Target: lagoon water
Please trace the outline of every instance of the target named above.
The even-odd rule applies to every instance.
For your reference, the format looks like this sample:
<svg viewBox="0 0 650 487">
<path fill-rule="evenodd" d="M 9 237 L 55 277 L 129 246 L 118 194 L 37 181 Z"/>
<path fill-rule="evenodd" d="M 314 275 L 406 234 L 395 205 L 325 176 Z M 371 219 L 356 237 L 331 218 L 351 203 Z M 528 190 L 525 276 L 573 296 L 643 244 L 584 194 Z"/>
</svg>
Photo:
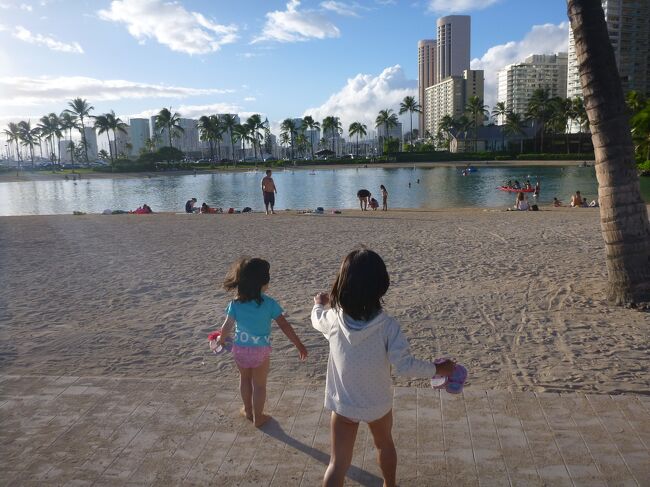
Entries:
<svg viewBox="0 0 650 487">
<path fill-rule="evenodd" d="M 483 167 L 468 176 L 462 176 L 460 169 L 451 167 L 421 168 L 368 168 L 275 170 L 273 176 L 277 186 L 276 209 L 351 208 L 358 208 L 357 189 L 367 188 L 380 200 L 379 184 L 384 184 L 389 192 L 389 207 L 410 208 L 493 207 L 504 208 L 513 204 L 515 195 L 497 190 L 498 186 L 510 179 L 522 182 L 529 178 L 533 184 L 539 176 L 542 188 L 539 204 L 549 204 L 555 196 L 567 203 L 572 193 L 579 189 L 589 201 L 597 197 L 597 184 L 594 168 L 566 167 Z M 86 179 L 76 182 L 61 180 L 0 183 L 0 215 L 30 215 L 69 214 L 75 211 L 99 213 L 106 209 L 132 210 L 146 202 L 156 212 L 182 212 L 187 198 L 196 197 L 199 205 L 205 200 L 210 206 L 239 209 L 248 206 L 255 210 L 263 209 L 260 186 L 263 170 L 256 171 L 172 176 L 168 175 L 139 179 Z M 650 183 L 643 180 L 643 188 L 646 201 L 650 199 Z"/>
</svg>

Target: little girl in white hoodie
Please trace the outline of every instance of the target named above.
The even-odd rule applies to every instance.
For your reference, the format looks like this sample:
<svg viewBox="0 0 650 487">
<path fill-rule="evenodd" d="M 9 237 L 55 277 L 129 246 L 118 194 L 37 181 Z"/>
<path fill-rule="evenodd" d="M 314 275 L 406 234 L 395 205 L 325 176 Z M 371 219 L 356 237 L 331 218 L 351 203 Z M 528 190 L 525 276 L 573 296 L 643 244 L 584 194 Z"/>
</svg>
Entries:
<svg viewBox="0 0 650 487">
<path fill-rule="evenodd" d="M 387 487 L 395 486 L 397 458 L 391 432 L 392 426 L 392 392 L 391 363 L 399 375 L 430 378 L 435 375 L 449 376 L 455 363 L 448 361 L 436 366 L 431 362 L 418 360 L 411 355 L 408 343 L 397 322 L 382 311 L 381 299 L 387 291 L 390 283 L 385 264 L 379 255 L 369 249 L 361 248 L 350 253 L 343 261 L 330 294 L 320 293 L 314 297 L 314 306 L 311 317 L 313 327 L 322 333 L 329 342 L 330 352 L 327 370 L 325 408 L 332 410 L 331 425 L 332 446 L 330 462 L 324 477 L 323 486 L 342 486 L 351 462 L 359 421 L 367 422 L 378 452 L 378 461 Z M 331 300 L 331 309 L 324 308 Z"/>
</svg>

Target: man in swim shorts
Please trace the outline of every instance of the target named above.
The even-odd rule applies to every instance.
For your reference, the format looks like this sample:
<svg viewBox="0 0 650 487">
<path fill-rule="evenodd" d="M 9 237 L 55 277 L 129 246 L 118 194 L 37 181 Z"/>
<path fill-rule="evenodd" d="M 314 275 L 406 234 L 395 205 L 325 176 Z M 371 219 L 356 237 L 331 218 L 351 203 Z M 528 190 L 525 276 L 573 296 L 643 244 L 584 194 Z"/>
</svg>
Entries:
<svg viewBox="0 0 650 487">
<path fill-rule="evenodd" d="M 357 196 L 359 199 L 360 203 L 360 207 L 362 211 L 366 211 L 371 195 L 371 193 L 366 189 L 361 189 L 357 192 Z"/>
<path fill-rule="evenodd" d="M 262 192 L 267 216 L 269 213 L 269 205 L 272 214 L 275 214 L 274 210 L 275 198 L 275 194 L 278 192 L 273 179 L 271 176 L 272 172 L 269 168 L 266 172 L 266 176 L 262 179 L 261 184 Z"/>
</svg>

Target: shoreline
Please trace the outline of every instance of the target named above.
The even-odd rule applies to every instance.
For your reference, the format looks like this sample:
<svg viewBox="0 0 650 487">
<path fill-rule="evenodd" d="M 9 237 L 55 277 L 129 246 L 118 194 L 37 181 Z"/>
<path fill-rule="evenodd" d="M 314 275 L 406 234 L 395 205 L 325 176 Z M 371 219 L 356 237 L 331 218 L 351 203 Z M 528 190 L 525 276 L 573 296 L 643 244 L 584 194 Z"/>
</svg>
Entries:
<svg viewBox="0 0 650 487">
<path fill-rule="evenodd" d="M 280 171 L 284 169 L 305 170 L 328 170 L 370 168 L 386 169 L 395 168 L 415 168 L 455 167 L 461 169 L 466 166 L 467 162 L 449 162 L 426 162 L 372 163 L 364 162 L 357 164 L 333 164 L 301 165 L 281 167 L 269 167 L 274 171 Z M 101 172 L 81 173 L 81 179 L 141 179 L 157 177 L 195 175 L 195 170 L 179 170 L 177 171 L 155 171 L 151 172 L 115 173 Z M 485 167 L 573 167 L 581 164 L 583 160 L 567 161 L 550 161 L 540 160 L 528 161 L 513 160 L 509 161 L 472 161 L 470 166 Z M 52 181 L 65 180 L 66 175 L 70 180 L 74 174 L 69 173 L 59 174 L 48 171 L 24 171 L 18 175 L 14 172 L 0 173 L 0 183 L 7 183 L 41 181 Z M 252 166 L 205 169 L 196 170 L 196 175 L 245 172 L 257 170 L 262 173 L 268 166 L 261 164 L 256 168 Z M 593 167 L 593 161 L 587 162 Z"/>
</svg>

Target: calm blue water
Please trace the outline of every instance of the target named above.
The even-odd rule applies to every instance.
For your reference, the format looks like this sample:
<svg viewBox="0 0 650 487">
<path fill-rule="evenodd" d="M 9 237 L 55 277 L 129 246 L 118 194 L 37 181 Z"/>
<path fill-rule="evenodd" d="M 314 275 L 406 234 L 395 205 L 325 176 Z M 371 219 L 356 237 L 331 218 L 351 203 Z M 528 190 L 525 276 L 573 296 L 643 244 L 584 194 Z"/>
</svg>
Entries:
<svg viewBox="0 0 650 487">
<path fill-rule="evenodd" d="M 457 168 L 396 168 L 392 169 L 362 168 L 315 170 L 275 171 L 273 175 L 278 190 L 275 209 L 340 208 L 358 208 L 356 193 L 359 188 L 367 188 L 380 200 L 379 184 L 384 184 L 389 192 L 389 207 L 414 208 L 481 207 L 506 207 L 514 203 L 514 194 L 500 192 L 495 188 L 511 178 L 523 182 L 529 177 L 533 183 L 539 175 L 542 187 L 539 203 L 548 205 L 555 195 L 566 203 L 577 189 L 590 201 L 598 195 L 594 168 L 562 167 L 484 168 L 464 178 Z M 200 204 L 204 201 L 213 206 L 241 208 L 249 206 L 256 210 L 263 209 L 260 186 L 263 171 L 243 173 L 228 173 L 154 177 L 149 179 L 126 179 L 82 180 L 76 183 L 66 180 L 0 183 L 0 215 L 69 214 L 75 211 L 98 213 L 107 208 L 129 210 L 146 203 L 155 211 L 183 211 L 185 200 L 195 196 Z M 644 181 L 646 200 L 650 193 L 649 185 Z"/>
</svg>

